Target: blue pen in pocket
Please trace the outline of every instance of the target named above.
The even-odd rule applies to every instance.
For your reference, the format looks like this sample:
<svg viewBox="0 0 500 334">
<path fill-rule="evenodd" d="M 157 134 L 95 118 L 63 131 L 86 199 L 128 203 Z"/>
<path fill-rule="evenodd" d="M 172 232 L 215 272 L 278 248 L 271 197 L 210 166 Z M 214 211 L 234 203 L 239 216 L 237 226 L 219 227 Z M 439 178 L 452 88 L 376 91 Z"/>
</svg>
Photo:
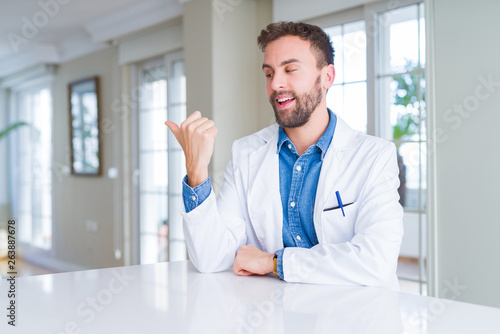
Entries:
<svg viewBox="0 0 500 334">
<path fill-rule="evenodd" d="M 336 195 L 338 203 L 339 206 L 341 210 L 344 217 L 345 217 L 345 215 L 342 201 L 340 195 L 339 191 L 336 191 Z"/>
</svg>

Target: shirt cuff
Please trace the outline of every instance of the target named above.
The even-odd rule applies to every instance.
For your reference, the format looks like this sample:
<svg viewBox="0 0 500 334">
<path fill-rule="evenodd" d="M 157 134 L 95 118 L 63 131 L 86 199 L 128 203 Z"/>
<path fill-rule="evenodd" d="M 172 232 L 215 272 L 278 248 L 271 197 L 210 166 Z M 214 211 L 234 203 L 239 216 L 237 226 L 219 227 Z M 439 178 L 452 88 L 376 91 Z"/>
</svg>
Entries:
<svg viewBox="0 0 500 334">
<path fill-rule="evenodd" d="M 276 256 L 277 254 L 277 273 L 279 278 L 283 280 L 284 279 L 283 268 L 283 256 L 284 248 L 283 248 L 275 252 Z"/>
<path fill-rule="evenodd" d="M 207 199 L 211 192 L 211 181 L 210 176 L 202 183 L 197 186 L 193 188 L 187 184 L 187 174 L 183 180 L 183 197 L 185 209 L 186 213 L 188 213 L 196 208 L 200 205 Z"/>
</svg>

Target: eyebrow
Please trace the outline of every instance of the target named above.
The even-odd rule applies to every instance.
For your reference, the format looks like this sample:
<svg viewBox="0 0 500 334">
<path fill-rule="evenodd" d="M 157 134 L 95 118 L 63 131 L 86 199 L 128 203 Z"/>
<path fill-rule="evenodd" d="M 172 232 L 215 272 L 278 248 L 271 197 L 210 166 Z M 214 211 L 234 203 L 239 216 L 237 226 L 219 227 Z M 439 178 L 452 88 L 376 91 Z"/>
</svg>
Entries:
<svg viewBox="0 0 500 334">
<path fill-rule="evenodd" d="M 293 58 L 289 59 L 288 59 L 282 62 L 281 63 L 279 66 L 284 66 L 288 64 L 298 62 L 296 63 L 301 63 L 301 61 L 297 59 Z M 264 63 L 262 66 L 262 69 L 267 68 L 273 68 L 269 65 Z"/>
</svg>

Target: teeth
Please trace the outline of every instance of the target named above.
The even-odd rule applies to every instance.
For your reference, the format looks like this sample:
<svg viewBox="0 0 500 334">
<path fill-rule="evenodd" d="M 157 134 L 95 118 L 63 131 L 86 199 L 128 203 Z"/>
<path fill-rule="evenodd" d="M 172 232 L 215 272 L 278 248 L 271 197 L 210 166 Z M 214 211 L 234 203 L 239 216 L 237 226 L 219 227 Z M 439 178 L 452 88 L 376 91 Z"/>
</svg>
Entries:
<svg viewBox="0 0 500 334">
<path fill-rule="evenodd" d="M 291 97 L 287 98 L 278 99 L 279 104 L 280 103 L 282 103 L 286 101 L 294 99 Z"/>
</svg>

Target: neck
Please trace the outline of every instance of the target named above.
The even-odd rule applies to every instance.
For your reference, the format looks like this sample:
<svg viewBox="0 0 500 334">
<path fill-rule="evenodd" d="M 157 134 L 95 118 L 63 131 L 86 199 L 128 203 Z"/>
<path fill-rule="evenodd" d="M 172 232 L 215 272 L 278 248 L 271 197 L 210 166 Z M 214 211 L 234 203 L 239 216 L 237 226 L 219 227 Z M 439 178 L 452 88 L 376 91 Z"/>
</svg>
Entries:
<svg viewBox="0 0 500 334">
<path fill-rule="evenodd" d="M 313 112 L 308 122 L 301 127 L 293 128 L 284 128 L 285 132 L 296 148 L 299 155 L 304 154 L 307 149 L 318 141 L 326 130 L 329 123 L 329 114 L 326 107 L 326 103 L 321 103 Z"/>
</svg>

